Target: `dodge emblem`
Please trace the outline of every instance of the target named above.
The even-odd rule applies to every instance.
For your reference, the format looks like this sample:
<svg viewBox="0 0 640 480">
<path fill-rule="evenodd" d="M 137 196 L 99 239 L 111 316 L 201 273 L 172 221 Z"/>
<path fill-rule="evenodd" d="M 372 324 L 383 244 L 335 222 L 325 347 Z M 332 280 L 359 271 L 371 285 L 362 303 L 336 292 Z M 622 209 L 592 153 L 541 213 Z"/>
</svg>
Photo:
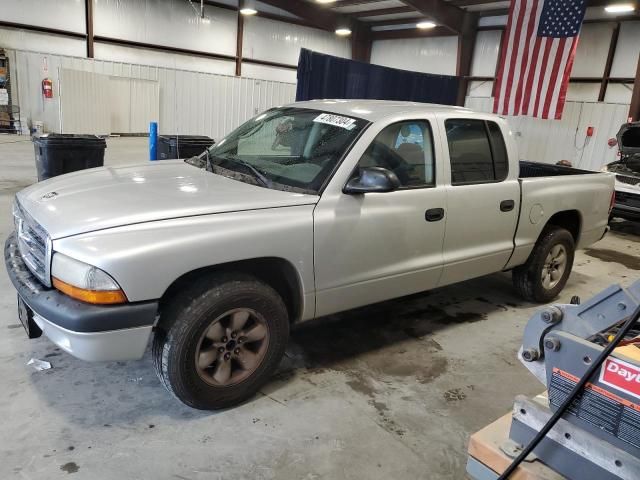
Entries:
<svg viewBox="0 0 640 480">
<path fill-rule="evenodd" d="M 57 192 L 53 191 L 52 191 L 45 194 L 41 197 L 41 200 L 49 200 L 55 198 L 58 194 Z"/>
</svg>

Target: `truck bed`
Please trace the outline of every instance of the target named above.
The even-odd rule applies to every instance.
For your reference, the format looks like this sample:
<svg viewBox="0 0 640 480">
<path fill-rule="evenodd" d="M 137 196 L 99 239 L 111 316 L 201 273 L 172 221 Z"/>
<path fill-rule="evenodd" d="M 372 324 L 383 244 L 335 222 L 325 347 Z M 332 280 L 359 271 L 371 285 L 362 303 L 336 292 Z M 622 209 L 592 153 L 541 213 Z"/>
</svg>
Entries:
<svg viewBox="0 0 640 480">
<path fill-rule="evenodd" d="M 571 167 L 547 164 L 543 163 L 526 161 L 520 161 L 520 178 L 547 177 L 571 175 L 597 174 L 601 173 L 592 171 L 579 169 Z"/>
<path fill-rule="evenodd" d="M 542 228 L 553 215 L 558 212 L 571 218 L 575 213 L 575 228 L 580 234 L 575 238 L 578 248 L 586 247 L 600 239 L 606 231 L 608 220 L 608 212 L 613 191 L 614 178 L 612 174 L 590 171 L 569 167 L 524 161 L 520 161 L 519 181 L 521 188 L 521 205 L 516 234 L 514 238 L 514 252 L 507 267 L 510 268 L 524 263 L 528 257 L 532 247 L 536 243 Z"/>
</svg>

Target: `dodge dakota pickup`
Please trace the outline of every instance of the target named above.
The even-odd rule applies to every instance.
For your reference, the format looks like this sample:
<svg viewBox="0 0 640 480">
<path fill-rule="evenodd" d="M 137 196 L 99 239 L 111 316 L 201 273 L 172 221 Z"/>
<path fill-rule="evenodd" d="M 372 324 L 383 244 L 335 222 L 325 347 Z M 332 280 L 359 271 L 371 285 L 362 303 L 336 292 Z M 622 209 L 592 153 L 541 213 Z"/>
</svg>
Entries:
<svg viewBox="0 0 640 480">
<path fill-rule="evenodd" d="M 226 408 L 253 396 L 278 366 L 287 344 L 291 324 L 501 271 L 511 271 L 516 291 L 530 302 L 549 302 L 561 292 L 571 272 L 575 249 L 593 244 L 605 235 L 613 196 L 614 175 L 519 161 L 516 144 L 503 118 L 462 108 L 391 101 L 326 100 L 297 103 L 269 110 L 248 121 L 196 158 L 119 167 L 103 167 L 63 175 L 28 187 L 17 193 L 14 206 L 15 232 L 6 240 L 4 256 L 8 273 L 18 293 L 19 316 L 31 338 L 43 334 L 69 354 L 90 361 L 141 359 L 150 341 L 155 370 L 164 386 L 185 404 L 202 409 Z"/>
</svg>

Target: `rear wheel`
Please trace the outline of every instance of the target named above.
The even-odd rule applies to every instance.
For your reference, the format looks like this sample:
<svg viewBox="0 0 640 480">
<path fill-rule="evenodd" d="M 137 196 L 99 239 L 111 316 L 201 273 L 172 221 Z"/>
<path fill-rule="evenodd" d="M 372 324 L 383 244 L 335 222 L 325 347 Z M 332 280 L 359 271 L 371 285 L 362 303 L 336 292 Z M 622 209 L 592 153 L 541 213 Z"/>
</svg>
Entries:
<svg viewBox="0 0 640 480">
<path fill-rule="evenodd" d="M 535 246 L 529 258 L 525 264 L 514 269 L 512 274 L 514 285 L 523 298 L 532 302 L 543 303 L 552 301 L 563 289 L 571 273 L 575 251 L 575 245 L 573 237 L 568 230 L 558 227 L 550 227 L 545 230 Z"/>
<path fill-rule="evenodd" d="M 289 326 L 287 310 L 280 296 L 269 286 L 251 276 L 225 274 L 208 279 L 175 297 L 162 314 L 158 331 L 154 338 L 153 353 L 156 371 L 164 386 L 184 403 L 197 409 L 218 409 L 233 406 L 253 396 L 276 369 L 284 352 L 288 338 Z"/>
</svg>

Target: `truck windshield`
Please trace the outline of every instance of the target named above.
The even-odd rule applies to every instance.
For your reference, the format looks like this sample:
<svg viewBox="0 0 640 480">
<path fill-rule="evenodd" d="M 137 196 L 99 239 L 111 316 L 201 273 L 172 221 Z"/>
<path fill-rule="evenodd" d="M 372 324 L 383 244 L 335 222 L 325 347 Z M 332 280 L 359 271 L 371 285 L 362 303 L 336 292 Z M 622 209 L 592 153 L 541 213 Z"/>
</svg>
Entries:
<svg viewBox="0 0 640 480">
<path fill-rule="evenodd" d="M 295 108 L 277 108 L 265 112 L 242 125 L 204 153 L 204 157 L 210 170 L 239 180 L 251 182 L 264 187 L 288 190 L 297 190 L 308 193 L 318 193 L 325 181 L 357 137 L 368 124 L 366 120 L 316 110 Z"/>
</svg>

